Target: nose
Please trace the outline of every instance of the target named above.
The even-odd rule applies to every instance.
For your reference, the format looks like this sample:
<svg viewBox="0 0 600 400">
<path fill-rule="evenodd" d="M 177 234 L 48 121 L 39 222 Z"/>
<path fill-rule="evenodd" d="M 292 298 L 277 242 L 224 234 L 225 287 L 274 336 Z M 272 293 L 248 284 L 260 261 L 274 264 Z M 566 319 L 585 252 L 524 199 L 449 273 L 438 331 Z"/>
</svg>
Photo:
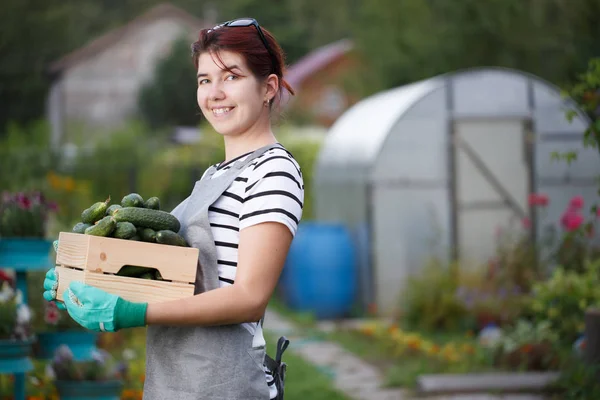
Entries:
<svg viewBox="0 0 600 400">
<path fill-rule="evenodd" d="M 225 95 L 224 90 L 223 92 L 222 84 L 219 82 L 215 82 L 211 83 L 210 88 L 208 95 L 209 96 L 209 100 L 214 101 L 220 100 L 224 99 Z"/>
</svg>

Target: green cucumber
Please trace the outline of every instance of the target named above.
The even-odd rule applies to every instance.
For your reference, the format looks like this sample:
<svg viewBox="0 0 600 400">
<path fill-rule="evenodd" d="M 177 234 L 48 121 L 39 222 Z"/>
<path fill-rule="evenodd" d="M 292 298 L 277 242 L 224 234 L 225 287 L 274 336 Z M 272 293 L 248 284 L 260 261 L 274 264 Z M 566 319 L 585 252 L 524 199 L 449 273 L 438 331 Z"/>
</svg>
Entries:
<svg viewBox="0 0 600 400">
<path fill-rule="evenodd" d="M 134 277 L 139 277 L 144 274 L 147 273 L 152 270 L 151 268 L 141 267 L 129 265 L 125 265 L 115 274 L 119 276 Z"/>
<path fill-rule="evenodd" d="M 116 227 L 116 222 L 112 216 L 106 216 L 99 221 L 94 225 L 87 228 L 84 232 L 86 235 L 101 236 L 105 237 L 109 236 L 113 232 Z"/>
<path fill-rule="evenodd" d="M 157 243 L 176 246 L 189 247 L 185 239 L 180 235 L 170 230 L 161 230 L 156 233 L 156 239 Z"/>
<path fill-rule="evenodd" d="M 140 195 L 136 193 L 131 193 L 125 196 L 124 196 L 121 202 L 121 206 L 124 207 L 143 207 L 144 205 L 144 201 L 141 195 Z"/>
<path fill-rule="evenodd" d="M 129 238 L 129 240 L 138 241 L 142 241 L 142 239 L 139 234 L 140 233 L 136 233 L 133 237 Z M 137 231 L 137 228 L 136 229 Z"/>
<path fill-rule="evenodd" d="M 117 224 L 116 222 L 116 227 L 112 235 L 116 238 L 125 239 L 129 239 L 136 235 L 137 231 L 136 227 L 131 223 L 129 222 L 118 222 Z"/>
<path fill-rule="evenodd" d="M 117 209 L 122 208 L 122 206 L 118 204 L 114 204 L 110 206 L 109 206 L 106 212 L 106 215 L 108 215 L 112 216 Z"/>
<path fill-rule="evenodd" d="M 155 243 L 156 241 L 156 233 L 153 229 L 149 228 L 142 228 L 138 231 L 142 241 L 146 242 Z"/>
<path fill-rule="evenodd" d="M 92 224 L 99 220 L 105 216 L 108 205 L 110 201 L 110 196 L 103 202 L 98 202 L 94 204 L 90 207 L 83 211 L 81 215 L 81 222 L 89 224 Z"/>
<path fill-rule="evenodd" d="M 174 232 L 178 232 L 180 228 L 180 222 L 176 217 L 165 211 L 133 207 L 123 207 L 123 208 L 116 210 L 113 216 L 117 222 L 130 222 L 137 227 L 150 228 L 156 231 L 163 230 L 170 230 Z"/>
<path fill-rule="evenodd" d="M 77 233 L 83 234 L 87 228 L 91 227 L 93 225 L 80 222 L 79 222 L 72 228 L 72 232 Z"/>
<path fill-rule="evenodd" d="M 148 199 L 147 199 L 145 203 L 144 202 L 144 207 L 149 209 L 160 210 L 160 201 L 158 197 L 152 197 Z"/>
</svg>

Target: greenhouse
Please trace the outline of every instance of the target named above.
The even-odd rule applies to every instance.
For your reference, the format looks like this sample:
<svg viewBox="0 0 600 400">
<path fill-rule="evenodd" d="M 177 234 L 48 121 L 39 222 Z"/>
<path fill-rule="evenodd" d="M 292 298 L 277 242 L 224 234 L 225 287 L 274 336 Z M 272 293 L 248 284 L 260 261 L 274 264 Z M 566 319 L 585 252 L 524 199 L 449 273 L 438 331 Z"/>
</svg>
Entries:
<svg viewBox="0 0 600 400">
<path fill-rule="evenodd" d="M 600 168 L 597 150 L 584 148 L 582 140 L 588 119 L 580 112 L 570 123 L 566 117 L 566 109 L 571 106 L 561 95 L 559 89 L 539 78 L 519 71 L 497 68 L 480 68 L 451 73 L 382 92 L 362 100 L 344 113 L 330 129 L 317 162 L 313 192 L 316 220 L 343 222 L 353 236 L 359 262 L 357 276 L 359 287 L 356 302 L 363 308 L 376 306 L 381 315 L 391 314 L 399 304 L 401 289 L 410 273 L 418 270 L 434 255 L 446 260 L 458 259 L 461 266 L 485 264 L 495 253 L 498 231 L 530 223 L 537 238 L 549 224 L 558 224 L 565 207 L 573 195 L 581 195 L 588 205 L 597 199 L 596 175 Z M 531 206 L 527 200 L 532 193 L 546 193 L 551 201 L 542 211 Z M 578 151 L 578 159 L 570 165 L 552 159 L 551 153 L 573 151 Z"/>
</svg>

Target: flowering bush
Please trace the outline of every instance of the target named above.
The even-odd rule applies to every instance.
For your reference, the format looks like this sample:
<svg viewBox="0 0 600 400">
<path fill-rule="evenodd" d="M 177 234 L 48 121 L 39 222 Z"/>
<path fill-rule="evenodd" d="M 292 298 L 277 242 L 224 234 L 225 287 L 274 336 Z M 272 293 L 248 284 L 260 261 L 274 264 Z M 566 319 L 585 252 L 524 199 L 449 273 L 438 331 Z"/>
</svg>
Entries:
<svg viewBox="0 0 600 400">
<path fill-rule="evenodd" d="M 527 370 L 546 370 L 557 367 L 559 362 L 558 354 L 556 348 L 559 337 L 549 321 L 544 321 L 533 323 L 524 319 L 519 319 L 514 326 L 505 327 L 495 348 L 496 352 L 496 363 L 513 369 L 520 368 Z"/>
<path fill-rule="evenodd" d="M 406 332 L 402 330 L 395 324 L 389 324 L 381 322 L 370 322 L 359 326 L 358 332 L 366 336 L 386 345 L 392 355 L 399 358 L 410 356 L 424 356 L 445 363 L 455 363 L 464 361 L 472 357 L 479 349 L 471 343 L 462 343 L 450 342 L 443 345 L 436 344 L 432 341 L 426 339 L 416 333 Z"/>
<path fill-rule="evenodd" d="M 14 284 L 14 280 L 7 275 L 4 271 L 0 270 L 0 339 L 23 340 L 29 339 L 31 335 L 31 329 L 30 325 L 31 317 L 31 313 L 29 308 L 23 301 L 21 292 L 15 289 Z"/>
<path fill-rule="evenodd" d="M 48 202 L 41 192 L 22 193 L 24 192 L 14 193 L 4 192 L 0 204 L 0 237 L 44 237 L 46 233 L 46 227 L 48 218 L 51 213 L 57 211 L 56 203 Z"/>
<path fill-rule="evenodd" d="M 47 367 L 47 374 L 54 379 L 61 381 L 95 381 L 118 380 L 126 380 L 128 368 L 126 363 L 122 361 L 118 362 L 106 351 L 102 349 L 94 349 L 91 360 L 77 361 L 74 359 L 73 354 L 67 345 L 61 345 L 56 351 L 54 357 Z"/>
<path fill-rule="evenodd" d="M 600 305 L 600 260 L 593 262 L 589 261 L 584 264 L 584 272 L 580 273 L 576 271 L 557 268 L 549 279 L 534 285 L 530 302 L 528 306 L 528 315 L 536 322 L 548 321 L 550 327 L 558 333 L 561 342 L 568 345 L 572 344 L 584 330 L 584 313 L 588 307 Z"/>
</svg>

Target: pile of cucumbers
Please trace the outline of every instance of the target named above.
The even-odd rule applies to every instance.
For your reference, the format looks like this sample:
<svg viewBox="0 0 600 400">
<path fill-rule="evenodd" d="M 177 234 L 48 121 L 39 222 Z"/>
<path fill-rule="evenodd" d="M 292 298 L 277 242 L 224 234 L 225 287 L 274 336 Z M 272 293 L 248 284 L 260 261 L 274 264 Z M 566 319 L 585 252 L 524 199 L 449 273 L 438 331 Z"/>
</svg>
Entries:
<svg viewBox="0 0 600 400">
<path fill-rule="evenodd" d="M 190 247 L 184 238 L 177 233 L 180 228 L 180 222 L 176 217 L 167 212 L 160 210 L 160 200 L 156 197 L 150 197 L 145 201 L 138 193 L 131 193 L 123 197 L 120 204 L 110 204 L 110 196 L 104 201 L 95 203 L 81 213 L 81 220 L 73 227 L 72 232 L 97 236 L 120 238 L 120 239 L 141 241 L 175 246 Z"/>
<path fill-rule="evenodd" d="M 185 239 L 177 233 L 181 227 L 178 219 L 169 213 L 160 210 L 160 201 L 158 197 L 150 197 L 145 201 L 138 193 L 131 193 L 123 197 L 120 204 L 110 204 L 110 195 L 104 202 L 97 202 L 82 212 L 80 221 L 71 229 L 74 233 L 123 239 L 178 246 L 189 247 Z M 157 280 L 163 280 L 158 269 L 126 265 L 115 275 Z"/>
</svg>

